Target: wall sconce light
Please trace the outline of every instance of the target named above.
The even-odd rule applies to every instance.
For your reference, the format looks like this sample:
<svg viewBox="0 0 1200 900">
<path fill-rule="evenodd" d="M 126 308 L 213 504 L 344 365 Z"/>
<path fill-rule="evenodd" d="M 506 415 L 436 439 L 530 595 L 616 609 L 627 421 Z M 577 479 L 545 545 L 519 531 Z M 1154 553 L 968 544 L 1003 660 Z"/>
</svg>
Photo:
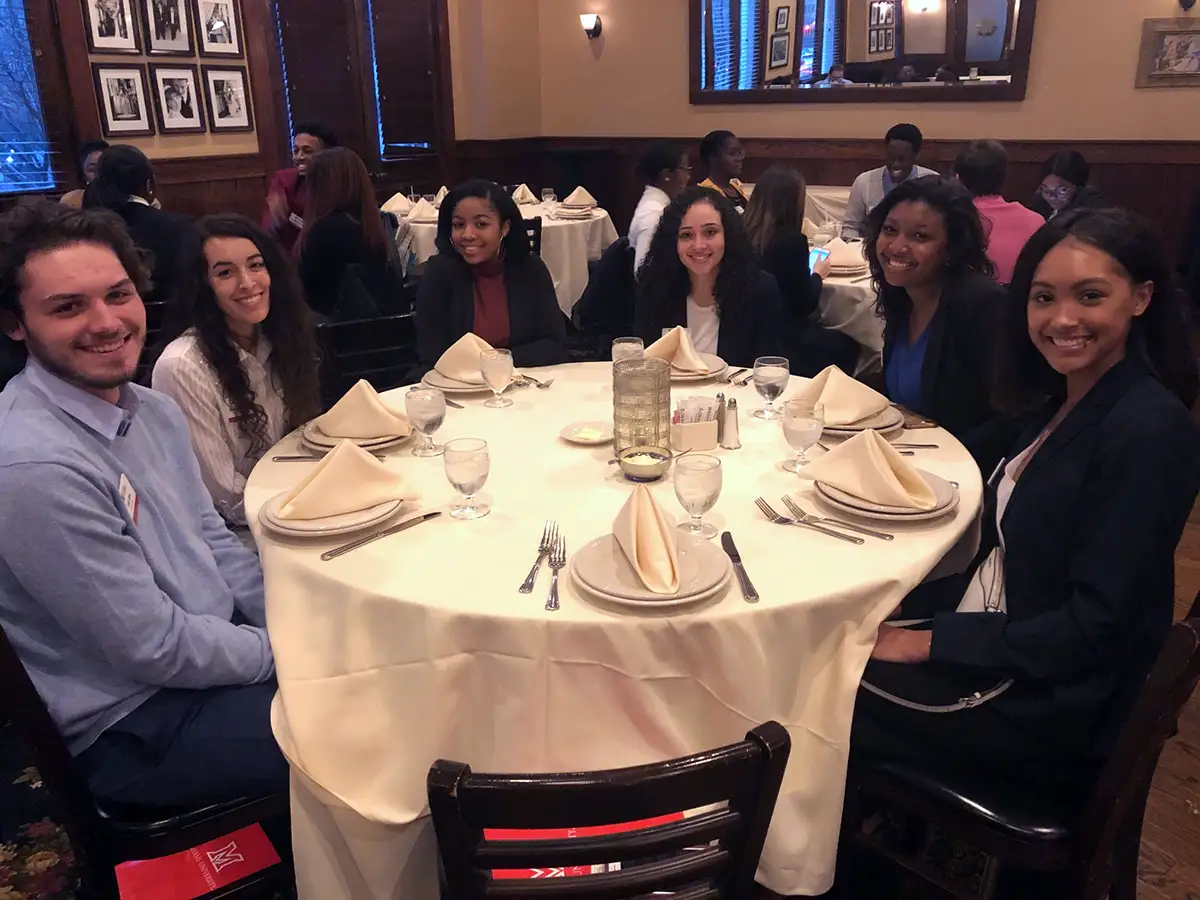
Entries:
<svg viewBox="0 0 1200 900">
<path fill-rule="evenodd" d="M 589 40 L 593 40 L 599 37 L 602 31 L 602 23 L 598 14 L 580 14 L 580 20 L 581 24 Z"/>
</svg>

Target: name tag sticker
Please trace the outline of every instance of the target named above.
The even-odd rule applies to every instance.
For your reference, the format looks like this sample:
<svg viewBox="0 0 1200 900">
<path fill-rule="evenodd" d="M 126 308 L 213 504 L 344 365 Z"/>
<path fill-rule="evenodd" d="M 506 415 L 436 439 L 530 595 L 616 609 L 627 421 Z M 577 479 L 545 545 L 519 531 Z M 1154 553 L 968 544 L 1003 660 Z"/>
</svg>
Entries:
<svg viewBox="0 0 1200 900">
<path fill-rule="evenodd" d="M 304 222 L 303 218 L 292 212 L 289 216 L 289 222 L 294 226 L 299 229 L 303 228 Z"/>
<path fill-rule="evenodd" d="M 137 524 L 139 502 L 137 494 L 126 475 L 122 474 L 120 478 L 118 487 L 119 495 L 127 510 L 134 524 Z"/>
</svg>

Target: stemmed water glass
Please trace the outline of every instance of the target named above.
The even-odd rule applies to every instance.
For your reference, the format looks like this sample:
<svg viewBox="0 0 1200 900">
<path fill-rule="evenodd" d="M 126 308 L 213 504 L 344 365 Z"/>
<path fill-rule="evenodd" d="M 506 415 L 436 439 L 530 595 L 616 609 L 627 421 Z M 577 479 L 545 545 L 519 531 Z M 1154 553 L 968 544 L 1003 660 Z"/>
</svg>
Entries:
<svg viewBox="0 0 1200 900">
<path fill-rule="evenodd" d="M 412 455 L 419 457 L 430 457 L 441 455 L 444 448 L 434 443 L 432 436 L 443 424 L 446 411 L 446 402 L 444 393 L 439 388 L 413 387 L 405 396 L 405 406 L 406 414 L 411 424 L 422 436 L 422 442 L 411 450 Z"/>
<path fill-rule="evenodd" d="M 720 494 L 722 485 L 722 473 L 720 460 L 714 456 L 702 454 L 689 454 L 676 459 L 673 482 L 677 499 L 691 517 L 690 521 L 679 524 L 678 528 L 698 538 L 712 539 L 717 533 L 717 528 L 702 521 L 702 516 L 714 506 Z"/>
<path fill-rule="evenodd" d="M 511 352 L 506 349 L 489 349 L 481 352 L 480 357 L 481 371 L 485 381 L 494 393 L 494 396 L 485 402 L 484 406 L 491 408 L 502 408 L 512 405 L 512 401 L 502 396 L 502 392 L 509 387 L 512 382 L 514 368 Z"/>
<path fill-rule="evenodd" d="M 613 340 L 611 348 L 611 358 L 613 363 L 628 359 L 644 359 L 644 343 L 641 337 L 620 337 Z"/>
<path fill-rule="evenodd" d="M 753 382 L 758 393 L 767 401 L 765 408 L 754 411 L 753 416 L 761 419 L 770 420 L 778 418 L 780 414 L 773 402 L 780 397 L 786 389 L 790 378 L 790 365 L 787 358 L 774 356 L 763 356 L 755 360 L 753 371 Z"/>
<path fill-rule="evenodd" d="M 824 408 L 822 404 L 803 399 L 792 399 L 784 403 L 782 425 L 786 441 L 796 453 L 796 458 L 784 463 L 783 468 L 790 472 L 799 473 L 802 467 L 808 464 L 807 451 L 819 441 L 824 427 Z"/>
<path fill-rule="evenodd" d="M 462 496 L 462 502 L 451 505 L 450 516 L 460 519 L 476 519 L 488 515 L 491 506 L 476 501 L 474 497 L 483 487 L 487 480 L 490 469 L 490 460 L 488 446 L 485 440 L 474 438 L 459 438 L 447 442 L 444 449 L 444 463 L 446 475 L 451 484 Z"/>
<path fill-rule="evenodd" d="M 547 205 L 547 207 L 551 207 L 557 200 L 556 194 L 553 188 L 543 188 L 540 193 L 543 204 Z"/>
</svg>

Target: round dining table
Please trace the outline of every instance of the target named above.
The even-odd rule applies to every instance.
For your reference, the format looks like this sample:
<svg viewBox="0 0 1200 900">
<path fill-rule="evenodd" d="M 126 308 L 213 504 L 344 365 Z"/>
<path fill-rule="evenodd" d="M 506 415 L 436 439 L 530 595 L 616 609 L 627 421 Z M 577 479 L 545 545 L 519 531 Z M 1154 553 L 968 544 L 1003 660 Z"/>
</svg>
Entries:
<svg viewBox="0 0 1200 900">
<path fill-rule="evenodd" d="M 761 600 L 746 603 L 735 578 L 713 598 L 693 606 L 630 609 L 593 599 L 563 571 L 560 609 L 546 610 L 550 573 L 544 568 L 532 594 L 517 592 L 534 560 L 546 520 L 557 521 L 570 552 L 608 532 L 634 487 L 610 461 L 612 446 L 573 446 L 559 435 L 571 422 L 612 420 L 611 363 L 578 363 L 533 370 L 550 387 L 513 389 L 510 408 L 484 408 L 484 395 L 458 396 L 435 440 L 479 436 L 490 445 L 490 473 L 482 494 L 492 512 L 469 522 L 443 515 L 325 562 L 320 555 L 354 536 L 291 540 L 264 532 L 257 515 L 268 500 L 300 483 L 316 463 L 272 461 L 272 455 L 298 453 L 298 436 L 288 436 L 259 462 L 246 486 L 245 503 L 264 569 L 268 623 L 279 687 L 272 711 L 273 730 L 291 766 L 294 857 L 301 900 L 375 900 L 437 897 L 436 843 L 426 804 L 426 774 L 438 758 L 467 762 L 478 772 L 546 772 L 592 770 L 650 763 L 733 743 L 762 721 L 777 720 L 791 735 L 791 754 L 758 871 L 758 881 L 780 894 L 819 894 L 832 885 L 856 690 L 880 624 L 927 575 L 962 569 L 974 553 L 982 491 L 980 472 L 964 448 L 943 429 L 908 432 L 908 440 L 936 444 L 910 461 L 959 485 L 958 508 L 934 522 L 882 526 L 896 538 L 851 544 L 810 529 L 771 523 L 754 505 L 760 495 L 777 508 L 788 493 L 810 512 L 822 512 L 811 482 L 780 467 L 791 455 L 778 422 L 754 418 L 755 388 L 710 383 L 673 385 L 674 399 L 723 391 L 740 402 L 740 449 L 715 449 L 724 478 L 720 498 L 704 519 L 732 534 Z M 405 511 L 447 510 L 456 497 L 439 458 L 415 458 L 404 446 L 383 459 L 421 494 Z M 649 488 L 666 516 L 684 521 L 669 475 Z M 382 396 L 402 408 L 404 387 Z"/>
<path fill-rule="evenodd" d="M 878 371 L 881 367 L 881 357 L 884 340 L 884 321 L 876 312 L 877 295 L 868 272 L 857 276 L 843 276 L 831 275 L 824 278 L 818 304 L 819 321 L 822 326 L 849 335 L 859 345 L 860 351 L 856 374 Z"/>
</svg>

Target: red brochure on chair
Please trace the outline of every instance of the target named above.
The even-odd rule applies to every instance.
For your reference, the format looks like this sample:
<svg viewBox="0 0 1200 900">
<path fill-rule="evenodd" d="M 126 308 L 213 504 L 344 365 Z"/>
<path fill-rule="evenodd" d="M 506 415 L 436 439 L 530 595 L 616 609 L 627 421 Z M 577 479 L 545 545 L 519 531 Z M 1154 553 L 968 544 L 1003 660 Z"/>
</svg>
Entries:
<svg viewBox="0 0 1200 900">
<path fill-rule="evenodd" d="M 192 900 L 233 883 L 280 862 L 280 858 L 262 828 L 256 824 L 182 852 L 151 860 L 126 862 L 115 869 L 121 900 Z"/>
</svg>

